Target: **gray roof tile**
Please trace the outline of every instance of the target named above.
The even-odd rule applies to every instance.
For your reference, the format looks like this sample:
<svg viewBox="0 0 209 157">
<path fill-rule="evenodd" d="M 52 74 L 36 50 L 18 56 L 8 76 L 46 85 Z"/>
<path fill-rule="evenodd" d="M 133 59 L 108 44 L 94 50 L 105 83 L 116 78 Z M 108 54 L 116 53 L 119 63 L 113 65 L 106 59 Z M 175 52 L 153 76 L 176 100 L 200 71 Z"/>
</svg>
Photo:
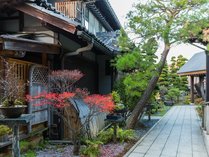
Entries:
<svg viewBox="0 0 209 157">
<path fill-rule="evenodd" d="M 206 70 L 206 56 L 205 52 L 202 52 L 194 54 L 190 60 L 182 66 L 178 72 L 176 73 L 180 74 L 184 73 L 193 72 L 199 71 Z"/>
</svg>

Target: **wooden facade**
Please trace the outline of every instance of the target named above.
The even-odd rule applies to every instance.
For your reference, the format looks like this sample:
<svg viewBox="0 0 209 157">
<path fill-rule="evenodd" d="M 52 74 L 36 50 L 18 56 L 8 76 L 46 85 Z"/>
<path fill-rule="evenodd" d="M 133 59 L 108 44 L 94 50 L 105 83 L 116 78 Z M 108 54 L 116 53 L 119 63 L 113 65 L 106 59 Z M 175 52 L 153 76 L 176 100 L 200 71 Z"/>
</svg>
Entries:
<svg viewBox="0 0 209 157">
<path fill-rule="evenodd" d="M 80 21 L 81 21 L 82 11 L 81 2 L 73 1 L 66 1 L 64 2 L 55 2 L 55 8 L 66 16 L 70 18 L 77 19 Z"/>
<path fill-rule="evenodd" d="M 93 11 L 88 7 L 89 15 L 89 19 L 85 22 L 89 22 L 89 31 L 86 31 L 85 25 L 82 25 L 81 19 L 85 17 L 80 17 L 83 10 L 80 2 L 71 2 L 67 1 L 63 2 L 59 2 L 54 0 L 47 0 L 54 4 L 55 8 L 67 16 L 62 16 L 62 14 L 57 14 L 56 11 L 50 10 L 36 4 L 26 3 L 19 5 L 15 5 L 14 14 L 6 16 L 0 13 L 1 26 L 0 29 L 1 34 L 8 34 L 12 32 L 15 36 L 1 35 L 0 38 L 0 55 L 5 57 L 10 58 L 11 62 L 16 61 L 16 72 L 19 77 L 20 74 L 20 80 L 24 82 L 28 81 L 33 84 L 29 84 L 28 92 L 31 94 L 37 91 L 41 92 L 43 89 L 42 87 L 44 83 L 40 81 L 34 82 L 31 76 L 35 70 L 30 68 L 35 66 L 37 70 L 40 68 L 43 74 L 47 74 L 46 69 L 53 70 L 62 69 L 62 57 L 66 54 L 71 54 L 65 58 L 64 67 L 66 69 L 78 69 L 85 73 L 85 77 L 78 83 L 77 87 L 87 87 L 91 93 L 95 93 L 106 94 L 111 92 L 113 81 L 112 73 L 105 73 L 106 69 L 106 62 L 111 60 L 113 58 L 114 50 L 108 48 L 106 44 L 97 39 L 92 33 L 96 34 L 97 31 L 105 32 L 119 30 L 121 25 L 116 22 L 115 16 L 111 16 L 113 11 L 109 8 L 108 16 L 108 23 L 104 17 L 100 19 L 100 17 L 105 16 L 105 8 L 108 8 L 107 4 L 99 8 L 104 10 L 104 13 L 97 12 L 99 9 Z M 34 131 L 34 128 L 38 128 L 38 130 L 43 130 L 55 126 L 59 133 L 64 133 L 65 138 L 69 134 L 61 128 L 64 128 L 56 118 L 47 114 L 47 108 L 35 108 L 32 104 L 28 104 L 28 113 L 32 113 L 36 114 L 35 119 L 28 127 L 28 131 Z M 82 51 L 75 55 L 70 55 L 79 50 L 81 50 L 91 43 L 94 47 L 86 51 Z M 76 114 L 72 109 L 68 109 L 72 114 Z M 99 128 L 102 128 L 104 125 L 101 121 Z M 71 18 L 76 19 L 78 20 L 71 20 Z M 100 117 L 99 121 L 104 118 Z M 51 131 L 53 132 L 53 127 Z"/>
</svg>

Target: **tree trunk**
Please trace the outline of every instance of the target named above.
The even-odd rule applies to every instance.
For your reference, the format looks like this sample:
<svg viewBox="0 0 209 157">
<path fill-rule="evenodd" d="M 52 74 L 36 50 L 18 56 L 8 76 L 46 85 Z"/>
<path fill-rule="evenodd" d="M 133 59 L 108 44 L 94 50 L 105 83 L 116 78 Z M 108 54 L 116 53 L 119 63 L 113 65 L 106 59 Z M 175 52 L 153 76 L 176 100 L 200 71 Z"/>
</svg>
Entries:
<svg viewBox="0 0 209 157">
<path fill-rule="evenodd" d="M 161 56 L 161 58 L 157 66 L 158 66 L 156 70 L 158 74 L 159 75 L 153 75 L 150 81 L 141 98 L 138 102 L 133 111 L 132 112 L 131 116 L 128 119 L 126 127 L 128 129 L 133 129 L 136 124 L 138 121 L 139 114 L 142 112 L 144 107 L 145 107 L 146 103 L 149 99 L 150 98 L 155 87 L 166 61 L 167 55 L 170 49 L 170 45 L 165 45 L 163 52 Z"/>
</svg>

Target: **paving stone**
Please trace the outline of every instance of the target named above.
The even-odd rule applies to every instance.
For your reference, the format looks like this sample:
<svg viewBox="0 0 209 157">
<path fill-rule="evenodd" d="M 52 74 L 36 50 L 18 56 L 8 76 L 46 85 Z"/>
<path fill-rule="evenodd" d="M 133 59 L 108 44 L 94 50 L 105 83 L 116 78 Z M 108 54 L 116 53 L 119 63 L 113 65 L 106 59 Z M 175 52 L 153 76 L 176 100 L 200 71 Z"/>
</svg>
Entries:
<svg viewBox="0 0 209 157">
<path fill-rule="evenodd" d="M 193 152 L 193 157 L 208 157 L 208 156 L 205 150 L 204 152 L 197 152 L 195 151 Z M 205 152 L 205 153 L 204 153 Z"/>
<path fill-rule="evenodd" d="M 183 153 L 179 152 L 178 154 L 177 152 L 177 157 L 192 157 L 192 154 L 188 153 Z M 201 157 L 200 155 L 199 157 Z"/>
<path fill-rule="evenodd" d="M 162 153 L 160 157 L 176 157 L 176 154 L 172 153 L 173 154 L 168 154 L 165 152 L 163 153 Z"/>
<path fill-rule="evenodd" d="M 135 152 L 140 153 L 146 153 L 147 151 L 150 147 L 148 146 L 137 146 L 133 151 L 133 152 L 137 153 Z"/>
<path fill-rule="evenodd" d="M 200 122 L 198 119 L 194 106 L 174 106 L 166 115 L 155 127 L 150 133 L 133 151 L 128 157 L 142 157 L 140 156 L 147 157 L 208 157 L 201 132 L 200 126 Z"/>
<path fill-rule="evenodd" d="M 144 157 L 145 154 L 133 152 L 127 157 Z"/>
</svg>

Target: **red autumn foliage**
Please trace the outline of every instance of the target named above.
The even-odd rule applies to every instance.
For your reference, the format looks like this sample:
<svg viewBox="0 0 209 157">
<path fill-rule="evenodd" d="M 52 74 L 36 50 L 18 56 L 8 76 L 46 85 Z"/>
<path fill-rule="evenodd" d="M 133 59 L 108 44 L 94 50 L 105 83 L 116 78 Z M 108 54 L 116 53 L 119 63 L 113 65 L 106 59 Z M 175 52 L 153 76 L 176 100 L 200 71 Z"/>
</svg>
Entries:
<svg viewBox="0 0 209 157">
<path fill-rule="evenodd" d="M 56 108 L 62 108 L 68 105 L 68 103 L 69 105 L 68 100 L 76 95 L 74 94 L 76 93 L 67 92 L 63 92 L 65 93 L 43 93 L 36 96 L 30 96 L 28 95 L 26 96 L 28 101 L 30 102 L 34 102 L 35 100 L 34 106 L 51 105 Z"/>
<path fill-rule="evenodd" d="M 84 102 L 88 104 L 91 107 L 97 107 L 99 108 L 101 112 L 110 112 L 114 110 L 115 106 L 113 99 L 111 95 L 105 95 L 105 96 L 97 94 L 95 94 L 93 95 L 87 96 L 84 100 Z"/>
<path fill-rule="evenodd" d="M 55 84 L 60 82 L 60 83 L 64 84 L 63 83 L 66 85 L 71 85 L 81 79 L 84 75 L 81 71 L 77 70 L 55 70 L 57 71 L 52 71 L 50 75 L 49 76 L 50 81 L 54 81 L 52 82 L 55 83 Z"/>
<path fill-rule="evenodd" d="M 41 92 L 43 93 L 36 95 L 38 96 L 31 96 L 27 95 L 27 99 L 29 102 L 33 102 L 34 106 L 50 105 L 56 108 L 63 108 L 68 105 L 70 105 L 69 100 L 71 98 L 76 98 L 83 99 L 85 103 L 87 103 L 91 109 L 95 107 L 98 108 L 100 112 L 111 112 L 114 108 L 114 102 L 111 95 L 104 96 L 102 95 L 97 94 L 93 95 L 89 95 L 89 93 L 87 89 L 74 88 L 74 83 L 81 79 L 84 75 L 83 73 L 78 70 L 58 70 L 56 71 L 52 71 L 50 75 L 49 76 L 49 91 L 54 91 L 49 93 L 45 92 Z"/>
<path fill-rule="evenodd" d="M 30 96 L 28 95 L 26 96 L 28 101 L 30 102 L 34 102 L 34 106 L 50 105 L 56 108 L 62 108 L 69 105 L 69 99 L 74 97 L 76 94 L 77 93 L 65 92 L 63 93 L 43 93 L 36 96 Z M 95 95 L 90 95 L 85 97 L 83 101 L 89 105 L 89 107 L 94 107 L 98 108 L 100 112 L 110 112 L 114 110 L 115 106 L 114 102 L 111 95 L 105 95 L 93 94 Z"/>
</svg>

